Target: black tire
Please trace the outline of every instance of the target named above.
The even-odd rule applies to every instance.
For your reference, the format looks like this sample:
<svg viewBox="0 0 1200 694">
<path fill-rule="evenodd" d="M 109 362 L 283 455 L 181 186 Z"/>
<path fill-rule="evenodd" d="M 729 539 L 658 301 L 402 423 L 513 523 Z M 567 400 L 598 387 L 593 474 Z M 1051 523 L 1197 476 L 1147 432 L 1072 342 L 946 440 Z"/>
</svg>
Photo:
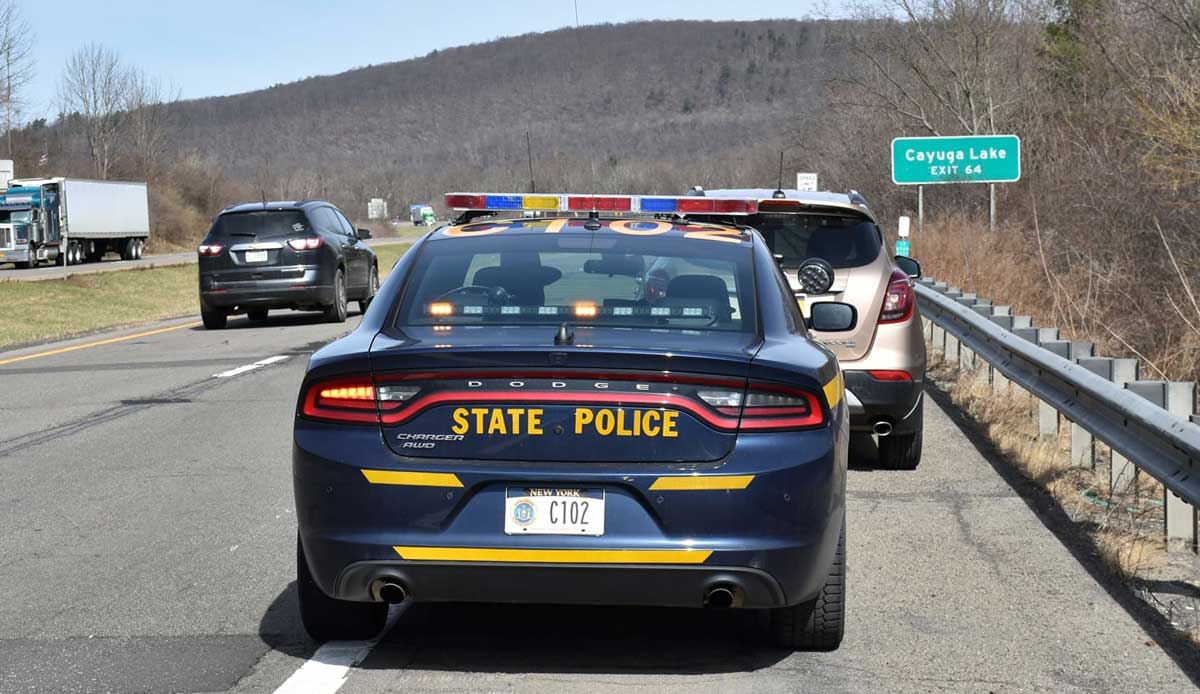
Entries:
<svg viewBox="0 0 1200 694">
<path fill-rule="evenodd" d="M 121 259 L 126 261 L 135 259 L 135 239 L 129 238 L 120 240 L 120 255 Z"/>
<path fill-rule="evenodd" d="M 20 261 L 15 263 L 15 267 L 18 269 L 33 269 L 37 267 L 37 263 L 36 259 L 33 259 L 29 261 Z"/>
<path fill-rule="evenodd" d="M 378 289 L 378 272 L 377 267 L 373 266 L 368 278 L 368 285 L 363 298 L 358 301 L 359 307 L 362 314 L 366 313 L 376 294 Z"/>
<path fill-rule="evenodd" d="M 846 569 L 845 524 L 843 519 L 842 529 L 833 563 L 821 592 L 812 600 L 789 607 L 778 608 L 771 610 L 771 624 L 777 644 L 783 648 L 808 651 L 835 651 L 843 641 L 845 620 L 845 579 Z"/>
<path fill-rule="evenodd" d="M 340 323 L 345 321 L 347 317 L 348 307 L 348 301 L 346 293 L 345 278 L 343 270 L 338 268 L 335 275 L 334 282 L 334 298 L 333 303 L 325 307 L 324 314 L 325 319 L 330 322 Z"/>
<path fill-rule="evenodd" d="M 213 309 L 207 309 L 201 308 L 201 314 L 202 320 L 205 328 L 211 330 L 218 330 L 226 327 L 228 316 L 225 312 Z"/>
<path fill-rule="evenodd" d="M 247 312 L 247 315 L 250 321 L 255 322 L 263 322 L 267 320 L 269 313 L 269 309 L 255 309 Z"/>
<path fill-rule="evenodd" d="M 893 434 L 879 439 L 879 458 L 880 466 L 886 469 L 897 470 L 915 470 L 920 463 L 922 451 L 923 425 L 923 410 L 919 409 L 914 415 L 916 426 L 916 431 L 905 434 Z"/>
<path fill-rule="evenodd" d="M 316 641 L 321 642 L 336 640 L 358 640 L 369 639 L 379 634 L 386 622 L 389 606 L 385 603 L 343 601 L 332 598 L 323 593 L 311 575 L 301 542 L 297 537 L 297 584 L 298 602 L 301 620 L 306 632 Z"/>
</svg>

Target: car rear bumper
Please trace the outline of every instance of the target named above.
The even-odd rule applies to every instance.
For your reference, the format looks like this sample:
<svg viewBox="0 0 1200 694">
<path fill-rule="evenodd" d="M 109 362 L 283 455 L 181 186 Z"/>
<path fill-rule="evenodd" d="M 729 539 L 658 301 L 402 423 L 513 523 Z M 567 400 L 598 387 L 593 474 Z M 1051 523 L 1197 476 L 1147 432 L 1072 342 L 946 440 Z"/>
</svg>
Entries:
<svg viewBox="0 0 1200 694">
<path fill-rule="evenodd" d="M 850 426 L 852 431 L 870 431 L 876 422 L 885 421 L 892 426 L 892 433 L 901 435 L 914 432 L 920 425 L 918 410 L 923 391 L 923 381 L 884 381 L 875 379 L 866 371 L 843 371 L 846 386 L 848 406 L 850 411 Z"/>
<path fill-rule="evenodd" d="M 378 429 L 331 430 L 318 423 L 298 419 L 293 458 L 294 482 L 301 539 L 314 579 L 324 592 L 343 600 L 368 601 L 376 599 L 371 587 L 384 579 L 401 582 L 416 601 L 460 601 L 701 607 L 711 587 L 733 588 L 736 606 L 771 608 L 812 599 L 824 584 L 843 525 L 847 435 L 843 408 L 834 428 L 784 434 L 742 436 L 730 457 L 714 464 L 506 464 L 402 458 L 385 449 Z M 503 533 L 504 488 L 541 484 L 604 488 L 606 496 L 606 533 L 598 537 L 550 536 L 510 536 Z M 371 484 L 362 470 L 373 467 L 450 474 L 455 482 L 444 486 Z M 660 477 L 752 476 L 745 488 L 672 490 L 650 489 Z"/>
<path fill-rule="evenodd" d="M 212 277 L 202 274 L 200 280 L 201 287 L 200 294 L 202 304 L 209 308 L 228 309 L 313 307 L 332 303 L 334 299 L 334 286 L 322 278 L 319 266 L 297 266 L 293 268 L 282 268 L 289 276 L 276 279 L 260 279 L 237 281 L 215 281 Z"/>
</svg>

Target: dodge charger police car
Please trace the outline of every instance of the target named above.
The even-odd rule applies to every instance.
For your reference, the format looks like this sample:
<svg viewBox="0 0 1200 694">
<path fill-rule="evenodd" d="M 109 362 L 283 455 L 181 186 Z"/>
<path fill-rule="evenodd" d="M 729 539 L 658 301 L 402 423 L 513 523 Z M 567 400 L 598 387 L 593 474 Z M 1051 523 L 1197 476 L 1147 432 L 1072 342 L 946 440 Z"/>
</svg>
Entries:
<svg viewBox="0 0 1200 694">
<path fill-rule="evenodd" d="M 300 614 L 307 631 L 318 640 L 370 637 L 383 626 L 389 603 L 455 601 L 735 608 L 769 611 L 774 635 L 786 648 L 835 649 L 843 637 L 848 416 L 837 358 L 806 332 L 852 330 L 857 316 L 851 305 L 835 302 L 814 303 L 806 320 L 761 236 L 749 229 L 660 218 L 688 210 L 748 215 L 758 202 L 643 196 L 447 194 L 447 206 L 461 212 L 455 224 L 437 229 L 412 246 L 385 281 L 357 330 L 313 354 L 299 394 L 294 427 L 294 481 L 299 525 L 297 557 Z M 648 269 L 665 260 L 680 270 L 664 287 L 648 288 Z"/>
</svg>

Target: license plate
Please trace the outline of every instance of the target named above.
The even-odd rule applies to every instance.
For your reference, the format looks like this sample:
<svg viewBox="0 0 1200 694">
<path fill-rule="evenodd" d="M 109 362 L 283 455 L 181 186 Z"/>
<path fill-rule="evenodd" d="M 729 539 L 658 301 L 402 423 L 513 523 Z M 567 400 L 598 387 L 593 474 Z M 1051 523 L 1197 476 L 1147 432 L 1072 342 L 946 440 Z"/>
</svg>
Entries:
<svg viewBox="0 0 1200 694">
<path fill-rule="evenodd" d="M 251 263 L 268 262 L 268 251 L 264 250 L 260 250 L 256 251 L 245 251 L 245 262 Z"/>
<path fill-rule="evenodd" d="M 506 535 L 539 535 L 544 534 L 601 536 L 604 532 L 604 509 L 605 495 L 602 489 L 539 487 L 523 487 L 506 489 L 505 519 L 504 524 Z"/>
</svg>

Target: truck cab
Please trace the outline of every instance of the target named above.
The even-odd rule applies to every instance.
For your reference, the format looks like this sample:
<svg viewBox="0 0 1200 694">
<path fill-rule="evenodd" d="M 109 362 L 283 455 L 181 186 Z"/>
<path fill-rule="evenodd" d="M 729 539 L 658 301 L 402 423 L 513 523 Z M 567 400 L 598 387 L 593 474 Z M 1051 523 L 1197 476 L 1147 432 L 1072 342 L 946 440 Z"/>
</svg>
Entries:
<svg viewBox="0 0 1200 694">
<path fill-rule="evenodd" d="M 22 185 L 14 180 L 0 198 L 0 262 L 14 262 L 19 267 L 33 267 L 40 261 L 52 261 L 58 258 L 61 237 L 61 228 L 59 222 L 59 189 L 57 184 L 51 183 L 44 185 Z"/>
</svg>

